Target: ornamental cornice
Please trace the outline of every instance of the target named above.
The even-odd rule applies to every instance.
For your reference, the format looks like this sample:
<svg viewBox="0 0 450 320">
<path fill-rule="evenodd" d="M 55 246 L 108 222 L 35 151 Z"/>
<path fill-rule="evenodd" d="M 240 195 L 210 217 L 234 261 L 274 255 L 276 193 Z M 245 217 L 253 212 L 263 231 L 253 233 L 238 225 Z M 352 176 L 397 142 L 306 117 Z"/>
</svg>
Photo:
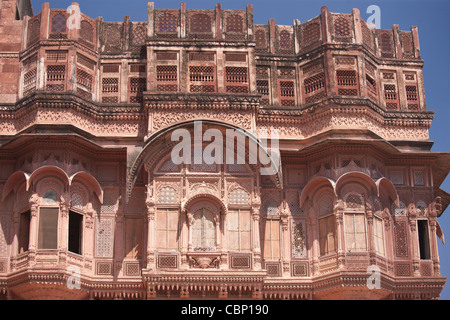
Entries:
<svg viewBox="0 0 450 320">
<path fill-rule="evenodd" d="M 73 93 L 57 93 L 36 92 L 36 93 L 21 100 L 15 104 L 5 105 L 0 108 L 0 119 L 18 119 L 38 109 L 57 109 L 66 110 L 69 108 L 91 117 L 96 120 L 133 121 L 145 120 L 145 113 L 142 112 L 142 107 L 125 105 L 115 106 L 103 106 L 86 100 Z"/>
<path fill-rule="evenodd" d="M 197 94 L 175 93 L 171 94 L 157 93 L 150 93 L 148 92 L 144 94 L 144 103 L 147 108 L 156 109 L 198 109 L 230 109 L 230 107 L 236 110 L 253 110 L 258 108 L 260 104 L 261 96 L 257 94 L 219 94 L 215 93 L 205 94 Z"/>
</svg>

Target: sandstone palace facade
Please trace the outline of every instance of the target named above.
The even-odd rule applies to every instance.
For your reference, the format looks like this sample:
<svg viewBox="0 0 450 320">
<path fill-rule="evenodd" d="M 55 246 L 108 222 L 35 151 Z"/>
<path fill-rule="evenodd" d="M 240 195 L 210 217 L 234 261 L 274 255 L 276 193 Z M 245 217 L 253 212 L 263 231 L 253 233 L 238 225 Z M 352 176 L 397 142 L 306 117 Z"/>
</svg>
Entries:
<svg viewBox="0 0 450 320">
<path fill-rule="evenodd" d="M 449 194 L 439 188 L 450 167 L 450 154 L 432 152 L 429 131 L 434 114 L 426 106 L 418 32 L 416 27 L 402 32 L 396 24 L 390 30 L 370 29 L 356 8 L 350 13 L 334 13 L 324 6 L 315 18 L 302 23 L 296 19 L 292 25 L 254 24 L 252 4 L 238 10 L 224 9 L 220 3 L 208 10 L 190 9 L 183 2 L 178 9 L 159 9 L 148 2 L 148 21 L 109 22 L 78 13 L 79 4 L 73 3 L 71 8 L 52 9 L 47 2 L 34 14 L 30 1 L 1 0 L 0 7 L 0 299 L 14 299 L 437 299 L 447 279 L 441 275 L 437 242 L 443 236 L 438 220 L 450 201 Z M 176 144 L 171 135 L 178 128 L 193 133 L 195 121 L 201 121 L 203 129 L 223 133 L 237 128 L 251 132 L 262 150 L 260 131 L 279 132 L 280 169 L 262 176 L 263 163 L 174 163 L 170 154 Z M 249 148 L 233 148 L 232 153 L 253 157 Z"/>
</svg>

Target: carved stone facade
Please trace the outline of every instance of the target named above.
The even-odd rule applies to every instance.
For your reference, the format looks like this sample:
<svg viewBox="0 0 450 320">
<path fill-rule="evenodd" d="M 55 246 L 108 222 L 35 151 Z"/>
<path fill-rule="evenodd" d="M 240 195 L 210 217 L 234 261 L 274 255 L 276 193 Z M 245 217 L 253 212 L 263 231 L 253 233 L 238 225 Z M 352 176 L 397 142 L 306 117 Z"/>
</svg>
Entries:
<svg viewBox="0 0 450 320">
<path fill-rule="evenodd" d="M 438 220 L 450 201 L 450 195 L 439 188 L 449 170 L 450 154 L 430 152 L 429 130 L 434 113 L 426 108 L 417 28 L 409 30 L 371 30 L 356 9 L 347 14 L 333 13 L 323 6 L 320 15 L 302 24 L 297 21 L 291 26 L 279 26 L 271 19 L 267 25 L 254 25 L 252 4 L 241 10 L 223 9 L 219 3 L 213 10 L 188 9 L 183 2 L 179 9 L 156 9 L 148 3 L 148 21 L 106 22 L 81 14 L 79 28 L 69 28 L 66 22 L 78 7 L 74 3 L 72 13 L 46 5 L 34 16 L 24 0 L 16 13 L 16 1 L 2 0 L 0 27 L 0 213 L 0 298 L 9 299 L 216 299 L 250 298 L 255 299 L 438 299 L 446 280 L 441 274 L 436 240 L 443 235 Z M 171 153 L 176 145 L 173 134 L 178 128 L 194 135 L 198 121 L 203 125 L 202 137 L 209 128 L 225 136 L 228 131 L 244 130 L 257 140 L 258 151 L 264 150 L 262 130 L 279 133 L 280 169 L 268 175 L 262 175 L 263 163 L 174 163 Z M 254 158 L 253 152 L 223 145 L 220 152 Z"/>
</svg>

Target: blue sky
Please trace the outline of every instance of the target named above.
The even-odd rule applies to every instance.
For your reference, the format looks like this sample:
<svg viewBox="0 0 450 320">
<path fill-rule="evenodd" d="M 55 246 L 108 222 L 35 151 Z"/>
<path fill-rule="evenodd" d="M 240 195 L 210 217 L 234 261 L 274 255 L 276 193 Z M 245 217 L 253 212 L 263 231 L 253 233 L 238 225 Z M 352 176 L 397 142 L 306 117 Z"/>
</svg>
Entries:
<svg viewBox="0 0 450 320">
<path fill-rule="evenodd" d="M 367 20 L 370 15 L 366 13 L 368 6 L 377 4 L 381 10 L 381 29 L 391 29 L 393 24 L 398 24 L 401 30 L 410 30 L 411 26 L 418 26 L 422 58 L 425 62 L 424 74 L 427 108 L 435 112 L 435 117 L 430 132 L 430 139 L 435 142 L 432 151 L 437 152 L 450 152 L 450 128 L 448 122 L 450 118 L 450 107 L 446 105 L 448 100 L 450 67 L 450 43 L 449 39 L 450 29 L 449 19 L 450 13 L 450 0 L 389 0 L 385 1 L 349 0 L 227 0 L 220 1 L 202 0 L 191 0 L 181 1 L 167 0 L 161 1 L 155 0 L 155 8 L 179 8 L 181 2 L 186 2 L 187 8 L 214 9 L 216 1 L 222 3 L 222 9 L 245 9 L 248 2 L 254 5 L 254 24 L 266 24 L 270 18 L 274 18 L 277 24 L 292 24 L 293 19 L 299 19 L 302 23 L 320 14 L 320 9 L 324 4 L 333 12 L 351 13 L 353 8 L 359 8 L 362 18 Z M 78 0 L 82 12 L 93 18 L 100 16 L 106 21 L 122 21 L 125 16 L 130 16 L 132 21 L 147 21 L 147 0 Z M 450 208 L 438 220 L 443 229 L 449 243 L 444 247 L 438 239 L 441 264 L 441 273 L 445 276 L 450 277 Z M 42 3 L 50 2 L 50 8 L 67 8 L 73 1 L 50 1 L 32 0 L 35 13 L 41 12 Z M 441 295 L 441 299 L 450 300 L 450 284 L 447 284 Z M 442 186 L 445 191 L 450 192 L 450 178 L 448 177 Z"/>
</svg>

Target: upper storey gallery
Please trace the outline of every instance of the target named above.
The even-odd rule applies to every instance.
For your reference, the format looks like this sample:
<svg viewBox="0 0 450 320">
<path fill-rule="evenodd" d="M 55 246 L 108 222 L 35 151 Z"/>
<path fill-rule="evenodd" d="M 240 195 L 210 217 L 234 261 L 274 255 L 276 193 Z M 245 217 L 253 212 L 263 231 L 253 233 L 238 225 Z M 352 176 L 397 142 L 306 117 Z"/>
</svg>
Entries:
<svg viewBox="0 0 450 320">
<path fill-rule="evenodd" d="M 21 58 L 21 80 L 19 99 L 38 91 L 72 92 L 94 102 L 108 104 L 124 103 L 128 104 L 141 103 L 145 93 L 183 93 L 252 94 L 261 96 L 261 105 L 289 108 L 318 103 L 329 97 L 361 98 L 385 111 L 426 111 L 422 72 L 423 62 L 420 58 L 417 27 L 412 27 L 410 31 L 400 31 L 396 24 L 391 30 L 371 29 L 360 16 L 358 8 L 349 14 L 331 13 L 327 7 L 322 7 L 320 15 L 303 23 L 297 20 L 291 25 L 276 25 L 272 18 L 266 25 L 253 24 L 253 6 L 248 4 L 245 10 L 226 10 L 219 4 L 210 10 L 188 9 L 183 2 L 179 9 L 155 9 L 154 4 L 149 2 L 147 22 L 132 22 L 128 16 L 121 22 L 106 22 L 100 17 L 95 20 L 81 13 L 78 29 L 70 27 L 77 4 L 72 3 L 73 10 L 50 8 L 48 3 L 44 4 L 40 13 L 25 19 L 24 42 Z"/>
</svg>

